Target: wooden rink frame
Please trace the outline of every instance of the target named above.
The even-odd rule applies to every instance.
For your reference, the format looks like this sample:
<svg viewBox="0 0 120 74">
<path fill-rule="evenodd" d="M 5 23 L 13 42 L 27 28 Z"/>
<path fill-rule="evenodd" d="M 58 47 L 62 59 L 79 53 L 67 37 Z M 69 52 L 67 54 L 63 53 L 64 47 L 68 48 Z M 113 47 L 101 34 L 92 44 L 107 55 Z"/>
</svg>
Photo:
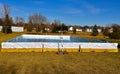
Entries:
<svg viewBox="0 0 120 74">
<path fill-rule="evenodd" d="M 5 48 L 0 50 L 2 51 L 0 52 L 42 52 L 40 53 L 45 52 L 57 52 L 61 51 L 57 48 Z M 63 51 L 68 52 L 118 52 L 118 49 L 90 49 L 92 48 L 88 49 L 84 49 L 72 48 L 63 48 Z"/>
</svg>

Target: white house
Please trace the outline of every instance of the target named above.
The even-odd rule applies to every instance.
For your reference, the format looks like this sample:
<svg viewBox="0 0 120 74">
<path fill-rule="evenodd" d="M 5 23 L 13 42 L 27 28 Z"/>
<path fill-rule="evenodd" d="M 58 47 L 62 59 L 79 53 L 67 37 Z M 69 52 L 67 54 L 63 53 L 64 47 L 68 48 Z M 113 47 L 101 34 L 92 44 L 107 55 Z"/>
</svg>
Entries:
<svg viewBox="0 0 120 74">
<path fill-rule="evenodd" d="M 24 31 L 24 27 L 20 27 L 12 26 L 11 29 L 12 27 L 12 32 L 23 32 Z M 0 32 L 2 30 L 2 26 L 0 26 Z"/>
<path fill-rule="evenodd" d="M 92 28 L 88 28 L 87 27 L 86 32 L 92 32 Z M 99 33 L 102 32 L 102 29 L 97 29 Z"/>
<path fill-rule="evenodd" d="M 50 29 L 46 27 L 45 30 L 47 31 L 51 30 Z"/>
<path fill-rule="evenodd" d="M 73 31 L 73 27 L 69 27 L 69 31 Z"/>
<path fill-rule="evenodd" d="M 111 32 L 112 34 L 113 30 L 112 26 L 109 30 L 110 34 Z"/>
<path fill-rule="evenodd" d="M 78 28 L 75 30 L 78 32 L 82 32 L 82 29 Z"/>
<path fill-rule="evenodd" d="M 102 29 L 97 29 L 99 33 L 102 32 Z"/>
<path fill-rule="evenodd" d="M 15 32 L 23 32 L 24 30 L 24 28 L 22 27 L 18 27 L 12 26 L 12 31 Z"/>
<path fill-rule="evenodd" d="M 92 32 L 92 29 L 91 28 L 87 28 L 86 31 L 87 32 Z"/>
<path fill-rule="evenodd" d="M 76 28 L 77 33 L 78 32 L 82 32 L 82 29 L 77 27 Z M 69 31 L 73 31 L 73 27 L 69 27 Z"/>
</svg>

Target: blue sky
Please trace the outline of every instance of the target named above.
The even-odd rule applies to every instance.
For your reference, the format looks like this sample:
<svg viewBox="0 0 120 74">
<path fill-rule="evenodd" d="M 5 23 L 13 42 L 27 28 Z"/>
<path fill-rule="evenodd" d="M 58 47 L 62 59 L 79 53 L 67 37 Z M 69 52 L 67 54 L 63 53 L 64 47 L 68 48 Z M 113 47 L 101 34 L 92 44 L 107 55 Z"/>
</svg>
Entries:
<svg viewBox="0 0 120 74">
<path fill-rule="evenodd" d="M 49 21 L 52 22 L 56 19 L 67 24 L 71 25 L 82 25 L 80 26 L 89 25 L 87 26 L 97 24 L 103 26 L 109 24 L 115 23 L 120 24 L 120 0 L 0 0 L 0 4 L 4 3 L 9 5 L 11 9 L 11 14 L 10 14 L 13 18 L 17 16 L 25 18 L 27 22 L 29 15 L 36 13 L 40 13 L 45 16 L 46 16 Z"/>
</svg>

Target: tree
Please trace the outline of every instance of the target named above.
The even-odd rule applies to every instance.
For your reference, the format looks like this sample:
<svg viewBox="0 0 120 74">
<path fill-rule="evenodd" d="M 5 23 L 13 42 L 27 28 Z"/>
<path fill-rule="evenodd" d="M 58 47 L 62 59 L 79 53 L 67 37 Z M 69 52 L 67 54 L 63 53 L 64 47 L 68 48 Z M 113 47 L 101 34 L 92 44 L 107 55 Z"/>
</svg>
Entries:
<svg viewBox="0 0 120 74">
<path fill-rule="evenodd" d="M 113 32 L 109 34 L 109 37 L 112 39 L 120 39 L 120 26 L 117 24 L 113 24 L 112 28 L 113 26 Z"/>
<path fill-rule="evenodd" d="M 12 33 L 12 31 L 10 23 L 10 16 L 9 18 L 10 11 L 10 7 L 8 5 L 4 4 L 3 5 L 2 10 L 4 11 L 2 11 L 4 15 L 3 23 L 2 32 L 5 33 Z"/>
<path fill-rule="evenodd" d="M 59 27 L 60 25 L 60 21 L 58 20 L 54 20 L 54 23 L 53 21 L 51 28 L 52 26 L 52 31 L 50 32 L 55 33 L 59 31 L 60 31 L 61 28 Z"/>
<path fill-rule="evenodd" d="M 68 31 L 68 26 L 66 26 L 63 22 L 60 27 L 61 27 L 61 30 L 65 32 Z"/>
<path fill-rule="evenodd" d="M 43 31 L 44 27 L 43 28 L 44 22 L 45 24 L 47 20 L 46 17 L 40 14 L 37 13 L 30 16 L 30 17 L 33 24 L 36 25 L 36 31 L 38 32 L 40 28 L 39 25 L 41 26 L 41 33 Z"/>
<path fill-rule="evenodd" d="M 33 28 L 32 27 L 33 23 L 32 23 L 31 19 L 29 19 L 29 23 L 27 27 L 27 31 L 30 32 L 32 32 Z"/>
<path fill-rule="evenodd" d="M 76 34 L 76 26 L 74 26 L 73 29 L 73 34 Z"/>
<path fill-rule="evenodd" d="M 9 21 L 10 26 L 13 26 L 14 24 L 12 17 L 9 19 L 10 23 Z"/>
<path fill-rule="evenodd" d="M 3 24 L 3 20 L 4 19 L 0 18 L 0 23 L 1 27 Z"/>
<path fill-rule="evenodd" d="M 52 31 L 50 32 L 55 33 L 58 31 L 58 25 L 57 25 L 53 23 L 52 23 L 51 27 L 52 25 Z"/>
<path fill-rule="evenodd" d="M 24 26 L 25 21 L 24 18 L 20 17 L 16 17 L 15 20 L 15 24 L 18 26 Z"/>
<path fill-rule="evenodd" d="M 105 27 L 103 30 L 103 35 L 105 36 L 109 36 L 110 33 L 109 28 L 110 27 Z"/>
<path fill-rule="evenodd" d="M 92 33 L 91 35 L 93 36 L 97 36 L 98 34 L 98 29 L 96 24 L 93 26 Z"/>
</svg>

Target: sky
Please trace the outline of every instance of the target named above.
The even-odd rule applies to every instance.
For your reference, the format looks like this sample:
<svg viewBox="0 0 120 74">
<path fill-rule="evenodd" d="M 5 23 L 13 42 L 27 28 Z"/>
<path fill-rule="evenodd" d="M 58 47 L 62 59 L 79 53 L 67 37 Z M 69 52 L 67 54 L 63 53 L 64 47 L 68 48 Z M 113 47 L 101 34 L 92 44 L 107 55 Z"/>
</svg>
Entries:
<svg viewBox="0 0 120 74">
<path fill-rule="evenodd" d="M 64 23 L 70 25 L 78 25 L 83 26 L 87 25 L 90 26 L 96 24 L 101 26 L 105 26 L 106 25 L 115 23 L 120 24 L 120 0 L 0 0 L 0 5 L 4 3 L 5 4 L 9 5 L 10 9 L 11 9 L 10 13 L 10 17 L 11 16 L 14 18 L 18 16 L 19 17 L 24 17 L 27 23 L 29 16 L 35 13 L 39 13 L 43 15 L 47 18 L 49 22 L 53 22 L 56 19 L 61 21 L 61 23 Z"/>
</svg>

